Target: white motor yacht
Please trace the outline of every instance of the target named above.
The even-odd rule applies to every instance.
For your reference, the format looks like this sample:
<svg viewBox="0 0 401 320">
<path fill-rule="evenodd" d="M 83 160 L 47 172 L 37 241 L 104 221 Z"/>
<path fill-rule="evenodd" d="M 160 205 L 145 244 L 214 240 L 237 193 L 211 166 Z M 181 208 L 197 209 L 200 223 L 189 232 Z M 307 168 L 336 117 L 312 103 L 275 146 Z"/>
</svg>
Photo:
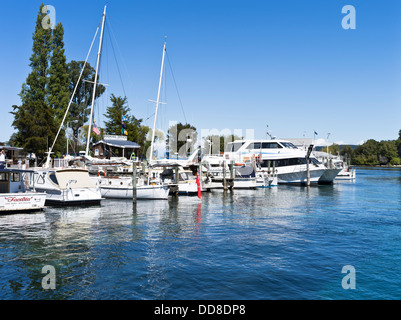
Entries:
<svg viewBox="0 0 401 320">
<path fill-rule="evenodd" d="M 65 169 L 49 168 L 34 168 L 35 173 L 34 180 L 30 182 L 30 189 L 34 184 L 36 191 L 46 193 L 46 204 L 55 205 L 97 205 L 101 203 L 102 198 L 99 186 L 94 183 L 90 177 L 88 170 L 81 168 L 69 168 Z"/>
<path fill-rule="evenodd" d="M 307 152 L 297 147 L 289 141 L 277 139 L 269 140 L 238 140 L 228 143 L 223 157 L 228 161 L 232 160 L 238 163 L 245 163 L 255 160 L 259 168 L 258 171 L 268 171 L 273 170 L 279 184 L 306 184 L 308 179 L 307 174 L 307 163 L 306 158 Z M 312 155 L 310 157 L 309 169 L 310 181 L 311 184 L 318 184 L 321 177 L 328 169 Z"/>
</svg>

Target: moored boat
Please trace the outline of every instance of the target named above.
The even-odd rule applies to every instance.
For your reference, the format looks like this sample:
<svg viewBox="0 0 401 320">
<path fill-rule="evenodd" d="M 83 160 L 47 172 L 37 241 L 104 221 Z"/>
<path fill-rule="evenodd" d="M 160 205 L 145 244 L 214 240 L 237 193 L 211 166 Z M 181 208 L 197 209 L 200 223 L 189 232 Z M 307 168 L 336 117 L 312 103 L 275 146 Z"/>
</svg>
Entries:
<svg viewBox="0 0 401 320">
<path fill-rule="evenodd" d="M 26 177 L 34 174 L 33 171 L 12 169 L 0 169 L 0 214 L 8 213 L 36 211 L 45 209 L 46 193 L 38 192 L 33 189 L 32 191 L 28 191 L 25 185 Z"/>
<path fill-rule="evenodd" d="M 49 168 L 37 168 L 33 170 L 35 171 L 34 180 L 29 183 L 29 188 L 36 188 L 36 191 L 46 193 L 46 204 L 53 205 L 99 205 L 102 199 L 100 188 L 91 179 L 87 170 L 82 168 L 69 168 L 65 169 Z"/>
</svg>

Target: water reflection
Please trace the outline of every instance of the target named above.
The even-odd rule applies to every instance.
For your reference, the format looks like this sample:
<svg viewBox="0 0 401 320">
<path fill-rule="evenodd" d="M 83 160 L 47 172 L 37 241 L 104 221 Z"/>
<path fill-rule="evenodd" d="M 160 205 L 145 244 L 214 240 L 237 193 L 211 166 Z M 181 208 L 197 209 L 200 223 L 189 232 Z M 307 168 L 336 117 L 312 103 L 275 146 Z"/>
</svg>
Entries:
<svg viewBox="0 0 401 320">
<path fill-rule="evenodd" d="M 1 274 L 0 299 L 208 299 L 269 298 L 274 293 L 284 295 L 293 292 L 293 298 L 314 297 L 314 293 L 320 290 L 333 268 L 351 257 L 355 261 L 374 251 L 378 227 L 396 231 L 399 224 L 398 211 L 401 197 L 398 184 L 393 188 L 388 188 L 398 179 L 397 172 L 384 173 L 383 185 L 377 183 L 378 178 L 373 171 L 364 171 L 354 183 L 336 183 L 331 186 L 306 187 L 286 186 L 253 190 L 215 191 L 202 194 L 201 201 L 196 197 L 171 198 L 167 201 L 140 201 L 134 206 L 131 201 L 106 199 L 99 207 L 81 208 L 51 208 L 36 214 L 0 216 L 0 270 Z M 41 288 L 42 270 L 43 265 L 54 265 L 57 273 L 57 291 L 46 291 Z"/>
</svg>

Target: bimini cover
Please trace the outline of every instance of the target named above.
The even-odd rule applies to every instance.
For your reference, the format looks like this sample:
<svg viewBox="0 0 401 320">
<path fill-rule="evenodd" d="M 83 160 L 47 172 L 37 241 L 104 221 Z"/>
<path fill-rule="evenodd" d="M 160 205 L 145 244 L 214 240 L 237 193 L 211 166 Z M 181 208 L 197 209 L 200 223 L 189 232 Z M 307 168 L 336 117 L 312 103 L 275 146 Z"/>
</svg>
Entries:
<svg viewBox="0 0 401 320">
<path fill-rule="evenodd" d="M 87 170 L 77 169 L 68 169 L 64 170 L 60 170 L 55 172 L 56 180 L 57 178 L 57 183 L 61 189 L 66 189 L 69 181 L 71 181 L 69 185 L 72 189 L 95 188 L 96 188 L 95 184 L 91 179 Z"/>
</svg>

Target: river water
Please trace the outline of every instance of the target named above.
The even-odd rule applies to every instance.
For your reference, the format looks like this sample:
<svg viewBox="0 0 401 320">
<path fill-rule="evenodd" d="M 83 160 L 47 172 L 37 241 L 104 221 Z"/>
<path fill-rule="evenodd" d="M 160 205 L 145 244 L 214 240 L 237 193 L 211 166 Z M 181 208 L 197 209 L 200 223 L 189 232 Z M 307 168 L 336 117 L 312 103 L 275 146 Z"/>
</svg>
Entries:
<svg viewBox="0 0 401 320">
<path fill-rule="evenodd" d="M 60 208 L 48 207 L 44 212 L 0 216 L 0 299 L 50 299 L 75 300 L 80 299 L 169 300 L 228 299 L 232 300 L 309 299 L 401 299 L 401 169 L 357 168 L 357 178 L 355 182 L 343 181 L 330 186 L 306 187 L 281 185 L 273 188 L 229 192 L 217 191 L 202 194 L 201 202 L 197 197 L 181 197 L 164 201 L 139 201 L 135 210 L 130 200 L 104 200 L 100 207 L 80 208 Z M 52 266 L 54 270 L 56 288 L 45 290 L 41 282 L 47 274 L 42 272 L 43 266 Z M 344 289 L 342 279 L 352 273 L 342 273 L 343 266 L 352 266 L 355 272 L 352 279 L 356 289 Z"/>
</svg>

